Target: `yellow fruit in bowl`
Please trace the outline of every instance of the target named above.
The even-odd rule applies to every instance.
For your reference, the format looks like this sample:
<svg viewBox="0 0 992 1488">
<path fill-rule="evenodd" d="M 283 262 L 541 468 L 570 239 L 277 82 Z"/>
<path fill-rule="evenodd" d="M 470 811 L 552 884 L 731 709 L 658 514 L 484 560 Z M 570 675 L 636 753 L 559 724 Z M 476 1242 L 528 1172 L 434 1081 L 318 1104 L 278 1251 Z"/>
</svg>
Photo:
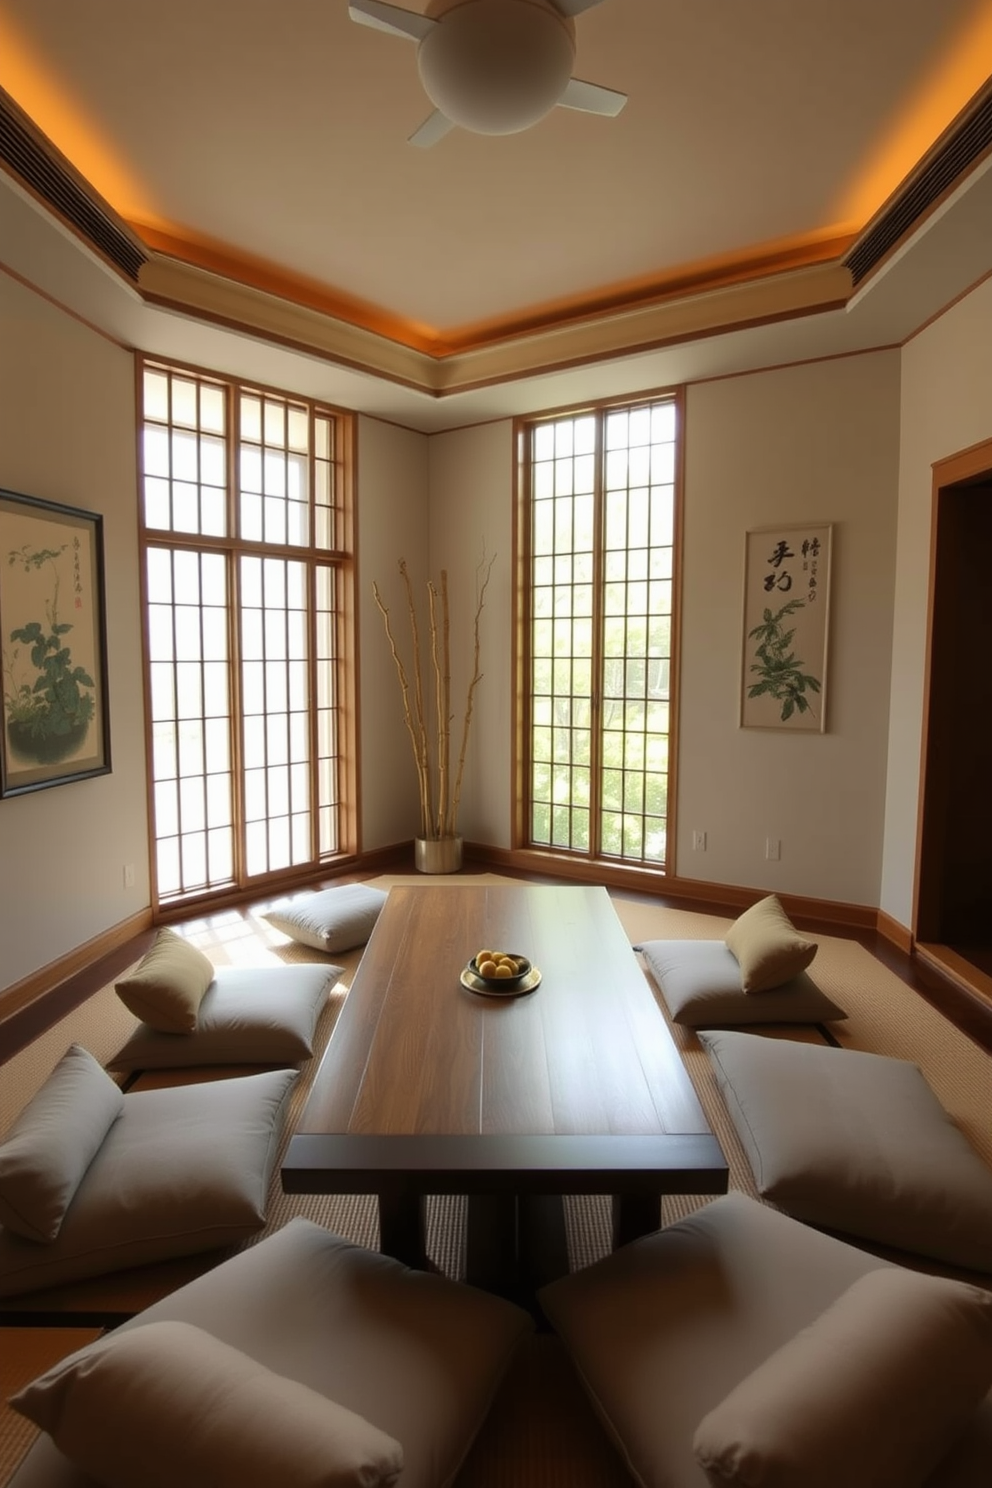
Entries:
<svg viewBox="0 0 992 1488">
<path fill-rule="evenodd" d="M 474 959 L 477 967 L 481 966 L 484 961 L 495 960 L 495 953 L 488 949 L 484 949 L 477 952 Z"/>
<path fill-rule="evenodd" d="M 496 976 L 498 969 L 497 964 L 491 957 L 480 962 L 477 960 L 477 966 L 478 974 L 485 978 L 492 978 Z"/>
<path fill-rule="evenodd" d="M 496 965 L 493 975 L 498 979 L 508 979 L 516 974 L 516 965 L 505 960 Z"/>
</svg>

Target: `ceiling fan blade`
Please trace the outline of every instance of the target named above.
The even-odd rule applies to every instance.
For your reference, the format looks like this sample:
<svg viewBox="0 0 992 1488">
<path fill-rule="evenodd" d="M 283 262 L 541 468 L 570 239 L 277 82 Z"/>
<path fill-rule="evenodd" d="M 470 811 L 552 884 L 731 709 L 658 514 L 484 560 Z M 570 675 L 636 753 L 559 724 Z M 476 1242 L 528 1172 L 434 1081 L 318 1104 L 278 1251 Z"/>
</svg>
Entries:
<svg viewBox="0 0 992 1488">
<path fill-rule="evenodd" d="M 429 148 L 446 135 L 454 126 L 453 122 L 449 119 L 439 110 L 435 110 L 408 139 L 408 143 L 412 144 L 420 148 Z"/>
<path fill-rule="evenodd" d="M 582 111 L 609 116 L 617 116 L 627 103 L 627 94 L 574 78 L 571 78 L 558 102 L 560 106 Z"/>
<path fill-rule="evenodd" d="M 379 0 L 349 0 L 349 17 L 358 23 L 396 35 L 419 41 L 431 31 L 437 23 L 431 18 Z"/>
<path fill-rule="evenodd" d="M 552 0 L 558 10 L 567 17 L 573 17 L 601 3 L 603 0 Z"/>
</svg>

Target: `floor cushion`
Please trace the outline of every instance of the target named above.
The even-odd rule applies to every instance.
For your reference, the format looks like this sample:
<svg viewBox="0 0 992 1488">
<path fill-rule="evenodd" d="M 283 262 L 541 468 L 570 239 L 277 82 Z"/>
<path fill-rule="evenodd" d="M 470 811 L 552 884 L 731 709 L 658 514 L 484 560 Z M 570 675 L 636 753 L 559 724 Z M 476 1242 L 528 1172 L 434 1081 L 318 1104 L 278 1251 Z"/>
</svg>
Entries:
<svg viewBox="0 0 992 1488">
<path fill-rule="evenodd" d="M 387 897 L 386 892 L 362 883 L 337 885 L 325 890 L 294 895 L 278 901 L 261 915 L 270 925 L 298 942 L 328 953 L 339 953 L 363 944 L 368 940 Z"/>
<path fill-rule="evenodd" d="M 915 1063 L 885 1056 L 776 1039 L 735 1031 L 701 1031 L 699 1037 L 706 1047 L 729 1112 L 748 1157 L 759 1193 L 798 1219 L 972 1270 L 992 1272 L 992 1172 L 942 1107 Z"/>
<path fill-rule="evenodd" d="M 254 1075 L 124 1095 L 123 1109 L 86 1171 L 54 1241 L 43 1246 L 0 1228 L 0 1296 L 10 1296 L 128 1267 L 236 1244 L 264 1226 L 267 1192 L 296 1070 L 278 1070 Z"/>
<path fill-rule="evenodd" d="M 789 919 L 776 895 L 768 895 L 742 913 L 726 933 L 725 942 L 739 964 L 742 989 L 747 993 L 762 993 L 780 986 L 807 969 L 819 947 L 798 932 Z"/>
<path fill-rule="evenodd" d="M 860 1278 L 888 1264 L 844 1242 L 803 1225 L 742 1194 L 732 1192 L 668 1228 L 623 1247 L 606 1258 L 542 1289 L 539 1296 L 543 1309 L 568 1348 L 591 1400 L 636 1481 L 648 1488 L 706 1488 L 707 1475 L 695 1456 L 694 1442 L 699 1425 L 761 1364 L 816 1320 Z M 980 1488 L 988 1483 L 992 1455 L 992 1396 L 986 1395 L 960 1438 L 925 1480 L 926 1488 Z"/>
<path fill-rule="evenodd" d="M 123 1110 L 124 1094 L 92 1055 L 76 1043 L 69 1048 L 0 1144 L 0 1224 L 10 1231 L 40 1244 L 56 1239 L 65 1214 L 89 1166 L 110 1129 Z"/>
<path fill-rule="evenodd" d="M 325 963 L 282 966 L 219 968 L 199 1007 L 195 1029 L 187 1034 L 163 1033 L 142 1022 L 107 1066 L 119 1071 L 225 1064 L 298 1064 L 312 1055 L 316 1027 L 329 993 L 343 968 Z"/>
<path fill-rule="evenodd" d="M 404 1452 L 402 1488 L 444 1488 L 452 1482 L 479 1429 L 514 1350 L 533 1326 L 529 1315 L 509 1302 L 431 1273 L 412 1271 L 394 1260 L 350 1243 L 299 1217 L 256 1246 L 248 1248 L 123 1325 L 126 1330 L 165 1320 L 191 1323 L 278 1374 L 317 1391 L 398 1441 Z M 39 1438 L 14 1476 L 8 1488 L 89 1488 L 89 1480 L 60 1453 L 48 1436 Z"/>
<path fill-rule="evenodd" d="M 744 993 L 738 961 L 722 940 L 656 940 L 645 943 L 640 947 L 647 965 L 662 994 L 674 1022 L 691 1028 L 773 1022 L 818 1023 L 844 1019 L 848 1014 L 821 991 L 805 971 L 772 990 L 755 993 Z"/>
<path fill-rule="evenodd" d="M 187 1322 L 159 1321 L 115 1332 L 61 1361 L 12 1397 L 10 1406 L 47 1432 L 72 1463 L 109 1488 L 172 1488 L 183 1483 L 233 1484 L 241 1488 L 389 1488 L 402 1470 L 402 1447 L 378 1428 L 306 1386 L 266 1368 L 256 1360 Z"/>
<path fill-rule="evenodd" d="M 153 944 L 135 968 L 116 982 L 115 989 L 122 1002 L 135 1016 L 163 1032 L 180 1033 L 191 1031 L 195 1027 L 198 1008 L 214 976 L 214 968 L 208 957 L 187 939 L 171 929 L 166 928 L 159 931 Z"/>
</svg>

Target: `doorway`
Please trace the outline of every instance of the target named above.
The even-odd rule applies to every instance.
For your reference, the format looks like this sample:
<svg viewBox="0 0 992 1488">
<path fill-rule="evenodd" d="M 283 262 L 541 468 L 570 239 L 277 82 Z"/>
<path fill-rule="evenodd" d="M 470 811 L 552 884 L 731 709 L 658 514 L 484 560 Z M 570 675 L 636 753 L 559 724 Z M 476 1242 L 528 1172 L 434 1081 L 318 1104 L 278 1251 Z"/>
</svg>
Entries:
<svg viewBox="0 0 992 1488">
<path fill-rule="evenodd" d="M 992 441 L 934 466 L 934 481 L 929 632 L 918 861 L 915 938 L 933 951 L 941 947 L 960 976 L 972 967 L 975 987 L 986 992 L 992 973 L 992 581 Z"/>
</svg>

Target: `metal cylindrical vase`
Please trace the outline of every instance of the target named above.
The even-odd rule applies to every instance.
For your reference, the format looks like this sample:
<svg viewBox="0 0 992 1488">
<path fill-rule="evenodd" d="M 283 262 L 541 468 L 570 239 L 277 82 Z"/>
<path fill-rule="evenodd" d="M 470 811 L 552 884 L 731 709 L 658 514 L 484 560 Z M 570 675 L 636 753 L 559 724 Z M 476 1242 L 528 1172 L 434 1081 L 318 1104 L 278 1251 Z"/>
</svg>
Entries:
<svg viewBox="0 0 992 1488">
<path fill-rule="evenodd" d="M 430 874 L 442 874 L 455 873 L 461 870 L 463 840 L 461 836 L 435 838 L 415 838 L 415 866 L 418 872 Z"/>
</svg>

